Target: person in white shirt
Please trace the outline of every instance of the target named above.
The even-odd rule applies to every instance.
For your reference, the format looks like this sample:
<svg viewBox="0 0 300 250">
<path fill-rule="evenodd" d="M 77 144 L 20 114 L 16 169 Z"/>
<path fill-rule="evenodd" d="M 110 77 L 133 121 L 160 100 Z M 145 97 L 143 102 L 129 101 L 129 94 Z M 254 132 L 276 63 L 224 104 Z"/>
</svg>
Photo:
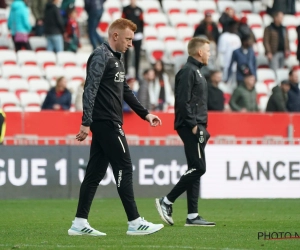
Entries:
<svg viewBox="0 0 300 250">
<path fill-rule="evenodd" d="M 229 28 L 228 32 L 224 32 L 220 37 L 218 43 L 218 53 L 219 57 L 220 65 L 223 70 L 223 81 L 227 80 L 228 73 L 228 69 L 230 65 L 231 60 L 233 51 L 241 47 L 241 42 L 240 37 L 236 34 L 237 26 L 237 22 L 233 21 L 229 24 Z M 236 72 L 236 65 L 234 65 L 232 69 L 233 72 Z M 235 76 L 231 78 L 233 79 L 231 80 L 235 80 Z"/>
</svg>

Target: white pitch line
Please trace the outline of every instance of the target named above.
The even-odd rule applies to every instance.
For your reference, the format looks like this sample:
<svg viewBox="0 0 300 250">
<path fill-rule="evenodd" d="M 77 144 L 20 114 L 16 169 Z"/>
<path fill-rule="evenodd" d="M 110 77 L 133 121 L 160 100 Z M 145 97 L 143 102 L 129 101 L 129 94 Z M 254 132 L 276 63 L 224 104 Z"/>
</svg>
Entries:
<svg viewBox="0 0 300 250">
<path fill-rule="evenodd" d="M 81 249 L 88 248 L 95 248 L 94 246 L 66 245 L 46 245 L 40 244 L 42 245 L 26 244 L 15 244 L 17 245 L 9 244 L 0 244 L 0 247 L 18 247 L 16 246 L 23 247 L 43 248 L 54 248 L 52 247 L 61 248 L 83 248 Z M 125 248 L 131 248 L 129 249 L 136 248 L 162 248 L 167 249 L 165 248 L 176 249 L 195 249 L 195 247 L 189 246 L 172 246 L 146 245 L 137 245 L 133 246 L 122 246 L 123 250 Z M 226 248 L 221 248 L 205 247 L 197 246 L 197 249 L 204 250 L 252 250 L 250 249 L 246 249 Z M 101 247 L 106 248 L 115 248 L 115 246 L 107 245 L 101 245 Z"/>
</svg>

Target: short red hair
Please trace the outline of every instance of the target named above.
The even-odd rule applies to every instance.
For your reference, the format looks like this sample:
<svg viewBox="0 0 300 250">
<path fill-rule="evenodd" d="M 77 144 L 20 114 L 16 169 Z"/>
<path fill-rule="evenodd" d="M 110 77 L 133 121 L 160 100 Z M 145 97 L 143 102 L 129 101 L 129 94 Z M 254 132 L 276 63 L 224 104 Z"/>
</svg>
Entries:
<svg viewBox="0 0 300 250">
<path fill-rule="evenodd" d="M 109 27 L 108 31 L 109 33 L 113 31 L 114 30 L 118 29 L 121 30 L 126 30 L 124 29 L 128 28 L 134 32 L 138 29 L 137 28 L 136 24 L 135 24 L 131 21 L 127 19 L 123 18 L 118 18 L 120 19 L 115 20 Z"/>
</svg>

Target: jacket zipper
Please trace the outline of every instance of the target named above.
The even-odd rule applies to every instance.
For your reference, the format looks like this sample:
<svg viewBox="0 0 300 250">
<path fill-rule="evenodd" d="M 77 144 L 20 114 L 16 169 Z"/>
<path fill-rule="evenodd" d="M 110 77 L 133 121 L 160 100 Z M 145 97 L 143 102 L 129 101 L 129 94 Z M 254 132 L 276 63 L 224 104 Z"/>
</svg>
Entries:
<svg viewBox="0 0 300 250">
<path fill-rule="evenodd" d="M 201 158 L 201 154 L 200 147 L 200 143 L 198 141 L 198 153 L 200 160 Z"/>
</svg>

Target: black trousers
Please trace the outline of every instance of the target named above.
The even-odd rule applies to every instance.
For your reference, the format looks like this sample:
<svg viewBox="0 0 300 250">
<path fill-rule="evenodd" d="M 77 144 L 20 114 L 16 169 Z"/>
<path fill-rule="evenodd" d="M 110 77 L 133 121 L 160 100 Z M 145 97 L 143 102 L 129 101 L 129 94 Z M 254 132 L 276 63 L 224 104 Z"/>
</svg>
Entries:
<svg viewBox="0 0 300 250">
<path fill-rule="evenodd" d="M 177 131 L 184 144 L 185 155 L 187 159 L 188 167 L 187 171 L 183 174 L 178 182 L 167 196 L 169 201 L 174 202 L 183 192 L 187 191 L 187 197 L 188 213 L 198 213 L 198 203 L 200 183 L 200 178 L 206 171 L 205 148 L 207 142 L 210 136 L 205 127 L 199 124 L 197 130 L 197 134 L 193 134 L 191 128 L 185 127 L 179 128 Z"/>
<path fill-rule="evenodd" d="M 93 122 L 91 126 L 92 136 L 92 141 L 90 151 L 90 157 L 83 182 L 81 183 L 80 193 L 76 217 L 87 219 L 93 199 L 100 182 L 105 175 L 109 163 L 111 164 L 118 192 L 120 197 L 129 221 L 137 219 L 139 215 L 134 198 L 132 176 L 133 172 L 131 159 L 127 142 L 121 126 L 115 122 L 111 121 L 105 121 L 101 122 Z"/>
<path fill-rule="evenodd" d="M 137 40 L 139 41 L 133 41 L 133 45 L 135 53 L 135 74 L 136 74 L 135 78 L 138 79 L 139 79 L 139 72 L 140 54 L 142 42 L 142 40 Z M 124 59 L 125 69 L 126 74 L 128 74 L 128 69 L 129 65 L 128 61 L 129 55 L 129 50 L 127 50 L 124 55 Z"/>
</svg>

